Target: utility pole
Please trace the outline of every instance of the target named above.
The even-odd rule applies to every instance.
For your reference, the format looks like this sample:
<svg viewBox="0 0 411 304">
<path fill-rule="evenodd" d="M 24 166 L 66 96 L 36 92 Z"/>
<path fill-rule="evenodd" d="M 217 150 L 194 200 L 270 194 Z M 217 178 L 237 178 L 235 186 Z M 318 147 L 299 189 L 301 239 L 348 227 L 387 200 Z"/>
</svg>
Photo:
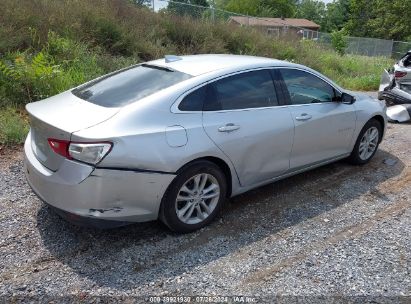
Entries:
<svg viewBox="0 0 411 304">
<path fill-rule="evenodd" d="M 213 24 L 215 21 L 215 0 L 212 0 L 211 3 L 211 17 Z"/>
<path fill-rule="evenodd" d="M 152 0 L 152 7 L 154 13 L 155 11 L 155 0 Z"/>
</svg>

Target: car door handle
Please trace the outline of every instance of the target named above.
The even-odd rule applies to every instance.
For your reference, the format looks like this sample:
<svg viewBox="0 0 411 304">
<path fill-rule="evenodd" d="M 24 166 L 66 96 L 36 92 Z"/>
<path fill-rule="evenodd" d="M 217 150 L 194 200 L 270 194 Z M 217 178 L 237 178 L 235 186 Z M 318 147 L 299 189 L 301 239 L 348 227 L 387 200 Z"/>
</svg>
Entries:
<svg viewBox="0 0 411 304">
<path fill-rule="evenodd" d="M 308 120 L 312 118 L 312 116 L 306 113 L 303 113 L 299 116 L 295 117 L 296 120 L 300 121 L 304 121 Z"/>
<path fill-rule="evenodd" d="M 218 128 L 218 131 L 221 132 L 231 132 L 239 129 L 241 127 L 238 125 L 236 125 L 232 123 L 228 123 L 224 126 L 222 126 Z"/>
</svg>

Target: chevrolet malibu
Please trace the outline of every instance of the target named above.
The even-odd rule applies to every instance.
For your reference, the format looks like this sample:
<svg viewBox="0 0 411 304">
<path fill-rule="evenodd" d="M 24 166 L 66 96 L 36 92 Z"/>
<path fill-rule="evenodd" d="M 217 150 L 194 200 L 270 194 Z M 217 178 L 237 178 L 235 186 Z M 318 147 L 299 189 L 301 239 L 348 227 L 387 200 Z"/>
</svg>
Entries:
<svg viewBox="0 0 411 304">
<path fill-rule="evenodd" d="M 178 232 L 189 232 L 207 225 L 215 218 L 226 199 L 249 190 L 328 163 L 347 158 L 351 163 L 361 165 L 367 163 L 375 154 L 386 127 L 385 107 L 383 103 L 366 95 L 346 91 L 318 72 L 301 65 L 265 58 L 229 55 L 196 55 L 183 57 L 173 56 L 137 65 L 106 75 L 73 89 L 42 101 L 31 103 L 26 107 L 31 119 L 31 129 L 25 144 L 25 170 L 28 183 L 41 199 L 67 218 L 75 222 L 122 224 L 160 219 L 171 229 Z"/>
</svg>

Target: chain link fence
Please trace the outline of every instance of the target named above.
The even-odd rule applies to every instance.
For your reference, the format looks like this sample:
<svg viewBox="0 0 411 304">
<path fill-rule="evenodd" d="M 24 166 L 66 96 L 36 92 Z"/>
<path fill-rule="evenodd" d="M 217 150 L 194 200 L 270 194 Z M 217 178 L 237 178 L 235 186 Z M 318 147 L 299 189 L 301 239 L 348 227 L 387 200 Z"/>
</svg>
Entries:
<svg viewBox="0 0 411 304">
<path fill-rule="evenodd" d="M 394 59 L 398 59 L 402 57 L 407 51 L 411 50 L 411 42 L 393 41 L 393 49 L 392 56 Z"/>
<path fill-rule="evenodd" d="M 293 26 L 279 20 L 270 18 L 257 17 L 240 14 L 219 9 L 212 5 L 208 7 L 168 0 L 152 0 L 153 6 L 156 1 L 157 7 L 156 11 L 165 10 L 169 13 L 183 16 L 187 16 L 207 22 L 235 22 L 241 26 L 248 26 L 257 27 L 272 38 L 293 39 L 297 37 L 301 39 L 310 39 L 331 47 L 331 34 L 296 26 Z M 383 56 L 398 59 L 409 50 L 411 49 L 411 42 L 407 42 L 379 39 L 375 38 L 353 37 L 346 37 L 347 41 L 346 53 L 367 56 Z"/>
<path fill-rule="evenodd" d="M 393 42 L 392 40 L 388 40 L 371 38 L 355 37 L 347 37 L 347 45 L 346 52 L 351 54 L 355 54 L 367 56 L 384 56 L 388 57 L 392 56 L 392 52 Z"/>
</svg>

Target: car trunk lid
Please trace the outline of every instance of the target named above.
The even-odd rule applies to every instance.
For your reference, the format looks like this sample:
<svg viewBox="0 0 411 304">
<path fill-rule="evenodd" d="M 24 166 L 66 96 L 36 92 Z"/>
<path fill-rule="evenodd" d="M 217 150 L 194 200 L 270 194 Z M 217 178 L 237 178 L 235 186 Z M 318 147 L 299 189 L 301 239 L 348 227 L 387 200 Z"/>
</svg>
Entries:
<svg viewBox="0 0 411 304">
<path fill-rule="evenodd" d="M 31 146 L 36 157 L 44 166 L 53 171 L 57 170 L 63 161 L 64 157 L 54 152 L 49 145 L 48 140 L 50 138 L 62 140 L 70 140 L 72 133 L 98 124 L 114 116 L 119 110 L 119 108 L 107 108 L 96 105 L 83 100 L 75 96 L 70 92 L 65 92 L 41 101 L 28 104 L 26 107 L 30 117 L 31 135 Z"/>
</svg>

